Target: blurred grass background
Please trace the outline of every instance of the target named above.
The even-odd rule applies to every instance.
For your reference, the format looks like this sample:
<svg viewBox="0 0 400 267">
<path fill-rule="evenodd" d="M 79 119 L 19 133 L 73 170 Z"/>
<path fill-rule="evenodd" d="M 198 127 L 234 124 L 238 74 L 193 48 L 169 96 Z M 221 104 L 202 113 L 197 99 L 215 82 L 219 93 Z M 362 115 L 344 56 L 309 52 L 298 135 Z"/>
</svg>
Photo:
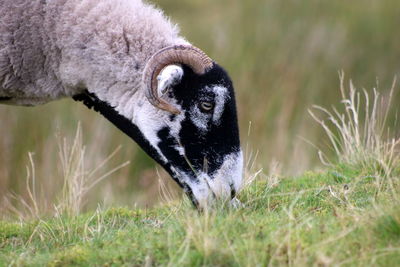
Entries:
<svg viewBox="0 0 400 267">
<path fill-rule="evenodd" d="M 369 90 L 377 86 L 382 94 L 388 94 L 394 77 L 400 75 L 400 36 L 397 32 L 400 22 L 400 2 L 396 0 L 354 0 L 350 1 L 296 0 L 222 0 L 218 1 L 206 0 L 153 0 L 175 22 L 179 24 L 183 35 L 226 68 L 233 78 L 236 90 L 242 142 L 254 153 L 258 152 L 257 164 L 267 173 L 271 162 L 278 162 L 283 174 L 295 174 L 310 168 L 320 168 L 316 149 L 303 139 L 323 147 L 326 142 L 321 128 L 312 120 L 307 111 L 313 104 L 329 107 L 340 100 L 338 71 L 343 69 L 347 78 L 351 78 L 356 86 Z M 109 204 L 146 206 L 156 204 L 160 199 L 158 178 L 162 179 L 170 186 L 174 187 L 173 183 L 137 145 L 98 114 L 71 100 L 68 99 L 33 108 L 0 106 L 0 197 L 10 192 L 26 195 L 26 166 L 29 162 L 28 152 L 33 152 L 38 187 L 50 204 L 60 186 L 60 162 L 58 154 L 58 136 L 73 138 L 79 120 L 82 125 L 84 143 L 86 147 L 86 165 L 92 169 L 120 145 L 123 149 L 104 167 L 104 171 L 130 159 L 131 164 L 115 173 L 97 186 L 89 195 L 87 208 L 93 208 L 99 203 Z M 396 90 L 394 97 L 394 108 L 399 102 L 400 96 Z M 394 111 L 390 119 L 395 120 Z M 250 120 L 251 130 L 248 136 Z"/>
</svg>

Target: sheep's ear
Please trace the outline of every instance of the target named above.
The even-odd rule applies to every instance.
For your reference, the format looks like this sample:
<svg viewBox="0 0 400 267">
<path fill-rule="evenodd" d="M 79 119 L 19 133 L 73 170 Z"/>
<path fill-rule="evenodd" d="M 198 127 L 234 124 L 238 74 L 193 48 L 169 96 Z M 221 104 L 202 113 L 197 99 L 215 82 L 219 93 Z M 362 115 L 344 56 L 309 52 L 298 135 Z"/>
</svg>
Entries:
<svg viewBox="0 0 400 267">
<path fill-rule="evenodd" d="M 183 77 L 184 73 L 184 72 L 183 68 L 179 65 L 169 65 L 163 69 L 160 73 L 157 78 L 158 82 L 158 95 L 161 96 L 167 93 L 169 89 L 173 87 L 175 85 L 180 83 Z"/>
</svg>

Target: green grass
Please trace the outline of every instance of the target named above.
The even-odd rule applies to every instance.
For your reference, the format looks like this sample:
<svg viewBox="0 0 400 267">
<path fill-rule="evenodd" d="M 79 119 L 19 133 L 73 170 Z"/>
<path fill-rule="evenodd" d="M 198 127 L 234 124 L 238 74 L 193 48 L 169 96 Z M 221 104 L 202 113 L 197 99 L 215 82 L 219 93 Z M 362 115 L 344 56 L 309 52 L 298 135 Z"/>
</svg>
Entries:
<svg viewBox="0 0 400 267">
<path fill-rule="evenodd" d="M 394 266 L 400 262 L 400 219 L 399 176 L 393 178 L 382 187 L 376 174 L 342 165 L 323 172 L 307 172 L 300 176 L 279 178 L 279 182 L 271 184 L 268 180 L 257 178 L 238 195 L 244 206 L 236 209 L 221 206 L 216 210 L 199 213 L 191 207 L 188 201 L 165 204 L 149 209 L 112 208 L 75 216 L 59 215 L 38 220 L 31 220 L 20 222 L 0 221 L 0 265 L 33 266 L 123 266 L 141 265 L 198 266 L 221 266 L 310 265 L 323 265 L 342 264 L 352 266 L 361 266 L 375 264 L 383 266 Z"/>
</svg>

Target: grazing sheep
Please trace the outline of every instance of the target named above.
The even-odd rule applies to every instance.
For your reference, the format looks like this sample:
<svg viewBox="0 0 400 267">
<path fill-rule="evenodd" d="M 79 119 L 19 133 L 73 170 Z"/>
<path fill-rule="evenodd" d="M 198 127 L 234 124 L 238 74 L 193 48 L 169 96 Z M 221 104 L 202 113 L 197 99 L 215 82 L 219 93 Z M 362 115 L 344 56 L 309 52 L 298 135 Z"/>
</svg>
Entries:
<svg viewBox="0 0 400 267">
<path fill-rule="evenodd" d="M 232 199 L 242 183 L 243 158 L 240 144 L 234 93 L 232 83 L 227 73 L 199 49 L 193 46 L 179 35 L 178 28 L 167 19 L 160 10 L 139 0 L 2 0 L 0 7 L 0 103 L 6 104 L 34 106 L 65 97 L 70 97 L 99 112 L 117 127 L 133 139 L 156 161 L 163 167 L 184 190 L 196 206 L 203 207 L 217 198 Z"/>
</svg>

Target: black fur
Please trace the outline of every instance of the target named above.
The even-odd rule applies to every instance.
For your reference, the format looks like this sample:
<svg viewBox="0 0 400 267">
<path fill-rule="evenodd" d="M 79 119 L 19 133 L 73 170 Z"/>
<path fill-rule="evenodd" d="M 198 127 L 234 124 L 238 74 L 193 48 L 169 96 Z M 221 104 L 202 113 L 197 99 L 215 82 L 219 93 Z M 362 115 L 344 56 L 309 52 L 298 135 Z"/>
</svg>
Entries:
<svg viewBox="0 0 400 267">
<path fill-rule="evenodd" d="M 98 112 L 115 125 L 119 129 L 130 137 L 142 147 L 145 152 L 160 164 L 163 163 L 162 162 L 158 154 L 155 150 L 143 136 L 138 128 L 129 120 L 119 114 L 107 103 L 98 99 L 95 95 L 86 91 L 84 94 L 77 95 L 72 98 L 76 101 L 82 101 L 84 105 L 91 109 L 93 108 L 96 112 Z"/>
</svg>

